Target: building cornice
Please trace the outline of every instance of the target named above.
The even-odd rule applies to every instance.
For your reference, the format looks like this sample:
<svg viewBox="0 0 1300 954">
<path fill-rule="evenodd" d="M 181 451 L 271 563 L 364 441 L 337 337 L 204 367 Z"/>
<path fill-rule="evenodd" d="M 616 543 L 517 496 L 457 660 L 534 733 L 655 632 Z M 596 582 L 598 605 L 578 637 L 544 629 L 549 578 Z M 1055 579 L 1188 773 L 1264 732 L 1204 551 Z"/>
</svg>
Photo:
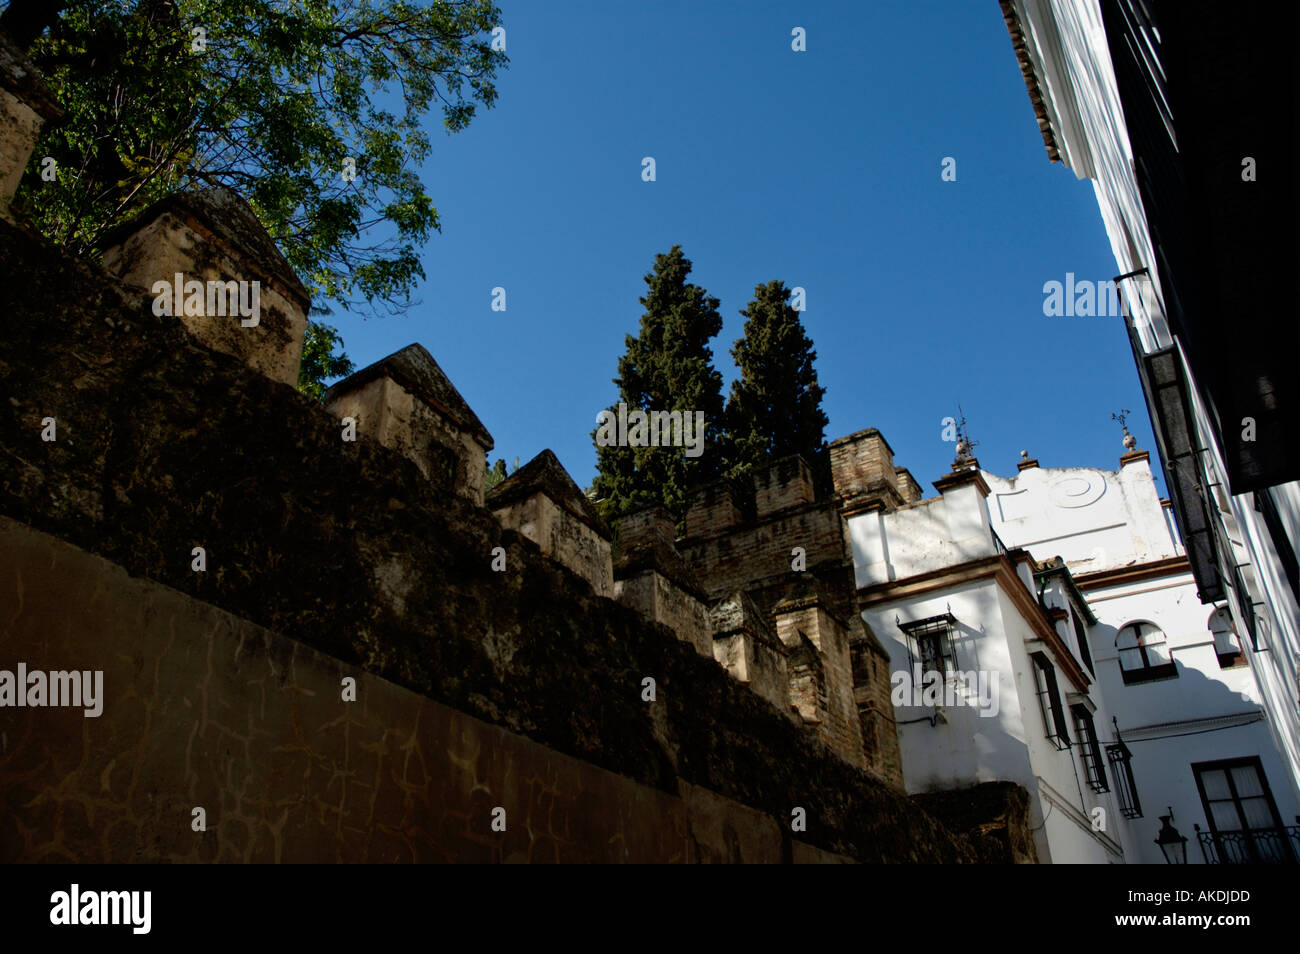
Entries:
<svg viewBox="0 0 1300 954">
<path fill-rule="evenodd" d="M 1193 719 L 1144 725 L 1140 726 L 1120 727 L 1119 732 L 1125 742 L 1139 742 L 1186 734 L 1191 734 L 1213 730 L 1243 727 L 1263 721 L 1265 717 L 1263 709 L 1256 708 L 1243 712 Z"/>
<path fill-rule="evenodd" d="M 1036 120 L 1051 163 L 1061 161 L 1060 150 L 1045 103 L 1046 99 L 1036 74 L 1026 38 L 1018 13 L 1012 0 L 1000 0 L 1001 9 L 1034 111 Z"/>
<path fill-rule="evenodd" d="M 1190 563 L 1185 555 L 1180 555 L 1135 565 L 1072 575 L 1074 582 L 1080 590 L 1092 590 L 1152 579 L 1165 576 L 1191 572 Z"/>
</svg>

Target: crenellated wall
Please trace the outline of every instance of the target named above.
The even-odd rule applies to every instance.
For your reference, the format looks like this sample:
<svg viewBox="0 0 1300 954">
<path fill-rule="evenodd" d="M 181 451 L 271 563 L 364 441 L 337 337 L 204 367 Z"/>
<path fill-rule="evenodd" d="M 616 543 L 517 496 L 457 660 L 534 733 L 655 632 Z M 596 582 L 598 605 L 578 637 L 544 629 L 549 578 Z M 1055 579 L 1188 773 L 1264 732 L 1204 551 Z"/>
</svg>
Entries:
<svg viewBox="0 0 1300 954">
<path fill-rule="evenodd" d="M 0 194 L 0 530 L 0 664 L 103 672 L 102 714 L 88 720 L 79 709 L 0 706 L 0 861 L 1004 861 L 1000 846 L 950 830 L 898 790 L 896 742 L 860 730 L 878 702 L 874 634 L 842 623 L 853 580 L 837 504 L 817 503 L 806 463 L 788 462 L 766 480 L 760 525 L 740 526 L 756 510 L 725 486 L 704 490 L 687 516 L 687 560 L 655 519 L 652 546 L 620 554 L 617 603 L 609 532 L 549 451 L 483 497 L 483 458 L 492 438 L 427 352 L 413 345 L 335 386 L 324 409 L 295 390 L 308 297 L 245 203 L 226 192 L 172 196 L 116 234 L 103 268 L 70 257 L 14 224 Z M 822 676 L 821 740 L 792 720 L 787 650 L 762 618 L 805 571 L 829 587 L 813 602 L 786 607 L 789 621 L 809 612 L 800 664 Z M 247 327 L 231 314 L 160 313 L 148 291 L 168 268 L 199 280 L 266 281 L 266 315 Z M 0 159 L 0 182 L 17 181 L 40 126 L 25 115 L 55 116 L 20 53 L 0 49 L 4 109 L 18 116 Z M 709 593 L 740 608 L 707 615 Z M 806 549 L 808 571 L 789 565 L 794 546 Z M 194 808 L 205 809 L 207 831 L 193 824 Z"/>
<path fill-rule="evenodd" d="M 561 779 L 572 823 L 532 856 L 613 860 L 601 847 L 619 816 L 634 860 L 773 858 L 779 829 L 782 858 L 830 857 L 798 846 L 788 825 L 796 807 L 809 819 L 802 845 L 862 861 L 954 861 L 986 858 L 895 789 L 845 762 L 666 627 L 597 594 L 588 582 L 468 498 L 452 469 L 430 469 L 362 434 L 349 442 L 337 416 L 234 356 L 211 348 L 102 272 L 0 222 L 0 446 L 9 462 L 0 472 L 0 514 L 40 544 L 5 547 L 5 586 L 21 583 L 25 609 L 1 620 L 0 642 L 30 666 L 91 666 L 106 670 L 103 726 L 112 728 L 112 745 L 67 739 L 66 710 L 0 708 L 0 736 L 10 740 L 0 778 L 0 815 L 23 838 L 6 858 L 340 859 L 510 857 L 526 851 L 512 837 L 494 838 L 475 786 L 484 781 L 516 824 L 546 807 L 529 779 Z M 329 760 L 353 760 L 375 772 L 369 793 L 358 779 L 356 831 L 343 825 Z M 124 795 L 116 759 L 137 758 L 155 808 Z M 194 841 L 184 806 L 201 799 L 214 804 L 215 840 Z M 362 673 L 353 710 L 325 698 L 335 677 Z M 148 615 L 163 597 L 139 594 L 145 581 L 181 601 L 161 616 Z M 354 725 L 360 740 L 335 742 L 311 728 Z M 206 746 L 233 774 L 220 778 L 196 761 Z M 474 777 L 453 768 L 470 756 L 466 740 L 480 740 Z M 715 826 L 710 834 L 672 841 L 686 823 Z M 55 805 L 100 805 L 93 823 Z M 432 723 L 443 717 L 464 733 L 450 742 Z M 226 613 L 228 637 L 207 629 L 213 613 Z M 282 771 L 289 754 L 318 775 Z M 222 726 L 237 727 L 243 739 L 232 751 Z M 56 439 L 41 440 L 48 419 L 56 422 Z M 410 775 L 418 751 L 427 777 Z"/>
<path fill-rule="evenodd" d="M 863 504 L 861 489 L 875 479 L 873 470 L 861 479 L 862 487 L 843 485 L 866 472 L 835 470 L 835 455 L 830 456 L 835 498 L 819 499 L 817 474 L 801 456 L 779 459 L 754 473 L 751 498 L 745 499 L 736 483 L 720 481 L 696 490 L 685 514 L 685 537 L 670 544 L 659 541 L 657 547 L 681 556 L 710 604 L 714 623 L 714 655 L 730 674 L 782 708 L 790 707 L 810 733 L 847 760 L 900 787 L 901 766 L 888 691 L 888 655 L 857 613 L 853 574 L 843 513 Z M 884 453 L 891 482 L 907 471 L 894 469 L 884 439 L 873 429 L 841 441 L 837 446 L 856 448 L 856 461 Z M 905 497 L 893 489 L 877 506 L 893 505 Z M 667 521 L 661 517 L 655 524 L 659 538 L 666 536 Z M 648 518 L 634 514 L 631 525 L 641 527 Z M 798 623 L 782 622 L 783 612 Z M 748 616 L 748 625 L 735 622 Z"/>
</svg>

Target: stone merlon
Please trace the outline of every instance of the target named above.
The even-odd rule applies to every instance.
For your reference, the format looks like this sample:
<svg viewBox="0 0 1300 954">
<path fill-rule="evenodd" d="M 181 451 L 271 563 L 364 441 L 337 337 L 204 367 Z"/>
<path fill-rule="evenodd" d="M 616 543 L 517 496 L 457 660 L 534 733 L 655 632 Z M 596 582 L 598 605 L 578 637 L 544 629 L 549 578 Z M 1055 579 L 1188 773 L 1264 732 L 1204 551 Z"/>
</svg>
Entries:
<svg viewBox="0 0 1300 954">
<path fill-rule="evenodd" d="M 348 377 L 326 391 L 324 405 L 340 419 L 354 418 L 358 432 L 400 452 L 415 463 L 427 479 L 441 473 L 449 475 L 456 492 L 482 507 L 486 480 L 486 455 L 494 446 L 492 437 L 426 349 L 414 343 Z"/>
<path fill-rule="evenodd" d="M 538 545 L 542 553 L 584 578 L 599 596 L 614 597 L 614 586 L 610 531 L 595 509 L 551 451 L 547 449 L 488 493 L 486 503 L 503 527 L 515 530 Z"/>
<path fill-rule="evenodd" d="M 123 282 L 146 290 L 154 298 L 155 314 L 168 314 L 205 346 L 232 355 L 269 378 L 296 388 L 311 296 L 245 200 L 226 188 L 175 193 L 155 203 L 139 216 L 109 231 L 103 241 L 103 268 Z M 194 283 L 205 286 L 206 293 L 185 291 L 182 305 L 181 291 Z M 196 313 L 190 309 L 193 294 L 203 303 Z M 243 283 L 235 296 L 228 298 L 236 283 Z M 165 283 L 165 293 L 154 292 L 158 283 Z"/>
<path fill-rule="evenodd" d="M 23 53 L 0 30 L 0 212 L 5 210 L 16 191 L 23 172 L 44 124 L 62 117 L 62 111 L 49 88 Z"/>
</svg>

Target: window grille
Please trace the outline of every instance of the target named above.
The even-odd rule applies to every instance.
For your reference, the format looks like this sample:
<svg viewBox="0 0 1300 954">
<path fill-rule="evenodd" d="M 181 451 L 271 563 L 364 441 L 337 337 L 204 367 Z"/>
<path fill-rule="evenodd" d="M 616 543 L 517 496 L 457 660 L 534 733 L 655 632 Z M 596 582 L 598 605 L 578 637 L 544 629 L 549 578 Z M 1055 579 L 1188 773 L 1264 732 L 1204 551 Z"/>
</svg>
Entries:
<svg viewBox="0 0 1300 954">
<path fill-rule="evenodd" d="M 1031 655 L 1034 666 L 1038 698 L 1048 739 L 1060 750 L 1068 749 L 1071 743 L 1054 668 L 1045 653 L 1038 652 Z"/>
<path fill-rule="evenodd" d="M 908 636 L 909 668 L 914 668 L 919 662 L 922 674 L 934 671 L 945 675 L 958 671 L 954 640 L 957 621 L 949 612 L 941 615 L 907 623 L 899 622 L 899 628 Z"/>
<path fill-rule="evenodd" d="M 1081 615 L 1076 609 L 1072 609 L 1071 614 L 1079 652 L 1081 660 L 1090 672 L 1096 673 L 1091 655 L 1086 628 Z"/>
<path fill-rule="evenodd" d="M 1092 715 L 1084 705 L 1077 705 L 1072 708 L 1081 758 L 1088 783 L 1094 792 L 1100 793 L 1109 791 L 1105 769 Z"/>
</svg>

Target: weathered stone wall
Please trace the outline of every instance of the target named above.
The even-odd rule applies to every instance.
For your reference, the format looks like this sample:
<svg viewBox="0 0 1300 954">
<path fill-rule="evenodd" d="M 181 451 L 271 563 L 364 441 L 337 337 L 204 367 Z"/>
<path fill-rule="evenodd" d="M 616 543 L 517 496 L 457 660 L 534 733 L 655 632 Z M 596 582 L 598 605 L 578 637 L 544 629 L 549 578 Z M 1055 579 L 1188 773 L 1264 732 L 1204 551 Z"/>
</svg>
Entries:
<svg viewBox="0 0 1300 954">
<path fill-rule="evenodd" d="M 815 498 L 813 477 L 808 464 L 799 456 L 785 458 L 758 472 L 754 477 L 756 513 L 759 518 L 794 505 L 812 502 Z"/>
<path fill-rule="evenodd" d="M 722 532 L 736 525 L 740 520 L 741 512 L 733 490 L 725 481 L 716 481 L 693 491 L 684 519 L 686 535 L 691 537 Z"/>
<path fill-rule="evenodd" d="M 898 489 L 907 505 L 916 503 L 923 499 L 923 490 L 910 472 L 906 468 L 896 467 L 895 470 Z"/>
<path fill-rule="evenodd" d="M 154 316 L 146 303 L 127 297 L 101 273 L 0 222 L 0 513 L 113 561 L 134 576 L 149 578 L 469 715 L 669 795 L 701 787 L 779 820 L 801 806 L 809 817 L 807 844 L 865 861 L 952 861 L 979 858 L 965 839 L 949 832 L 890 787 L 848 765 L 671 633 L 606 598 L 455 492 L 450 476 L 422 474 L 412 461 L 369 440 L 342 442 L 337 418 L 287 386 L 258 375 L 234 358 L 198 345 L 177 321 Z M 133 773 L 132 799 L 190 799 L 153 782 L 145 769 Z M 44 799 L 62 783 L 48 765 L 22 782 Z M 141 715 L 158 710 L 162 686 L 138 682 Z M 183 763 L 186 741 L 173 735 L 165 751 Z M 492 572 L 492 550 L 506 550 L 508 572 Z M 657 702 L 642 702 L 643 678 L 656 679 Z M 206 571 L 191 569 L 194 546 L 206 548 Z M 42 420 L 57 421 L 58 440 L 42 441 Z M 39 566 L 29 564 L 23 587 L 40 587 Z M 246 666 L 230 663 L 219 677 L 240 680 Z M 247 665 L 270 668 L 273 658 L 261 652 Z M 248 788 L 240 799 L 279 796 Z M 223 743 L 233 748 L 249 743 L 233 734 Z M 142 653 L 132 657 L 143 673 L 150 660 Z"/>
<path fill-rule="evenodd" d="M 745 634 L 725 634 L 714 655 L 737 679 L 752 667 L 765 679 L 781 669 L 787 685 L 786 703 L 793 706 L 810 730 L 853 764 L 859 764 L 894 786 L 902 786 L 901 763 L 889 692 L 887 657 L 873 635 L 863 629 L 856 606 L 853 568 L 840 508 L 848 501 L 819 486 L 811 468 L 798 456 L 776 461 L 755 478 L 755 504 L 748 520 L 742 507 L 719 506 L 735 499 L 722 482 L 697 491 L 686 521 L 688 535 L 675 544 L 711 601 L 723 600 L 743 591 L 763 612 L 771 615 L 782 601 L 815 592 L 831 618 L 848 621 L 845 625 L 827 623 L 837 632 L 823 641 L 797 639 L 787 630 L 780 639 L 786 651 L 780 660 Z M 876 481 L 893 462 L 882 436 L 872 429 L 832 446 L 857 448 L 854 460 L 871 464 L 862 481 Z M 803 548 L 803 571 L 794 567 L 794 547 Z M 875 668 L 854 662 L 860 657 L 880 660 Z M 707 527 L 710 532 L 691 535 L 692 528 Z M 874 671 L 880 673 L 877 681 L 864 683 Z M 900 500 L 891 483 L 889 493 Z M 842 469 L 837 479 L 848 479 Z"/>
<path fill-rule="evenodd" d="M 637 610 L 647 617 L 668 627 L 682 640 L 691 644 L 703 656 L 713 658 L 713 632 L 706 608 L 698 599 L 655 570 L 646 570 L 637 574 L 615 582 L 613 596 L 621 603 Z"/>
<path fill-rule="evenodd" d="M 818 733 L 830 748 L 851 764 L 865 765 L 864 748 L 859 717 L 854 699 L 853 680 L 849 642 L 845 628 L 819 605 L 810 601 L 787 601 L 777 605 L 776 613 L 777 636 L 791 652 L 791 658 L 802 660 L 801 671 L 792 673 L 792 698 L 806 721 L 815 723 Z M 806 644 L 810 644 L 816 655 L 807 651 Z"/>
<path fill-rule="evenodd" d="M 338 395 L 327 407 L 341 419 L 349 417 L 356 419 L 357 434 L 370 437 L 410 458 L 427 478 L 437 470 L 449 475 L 456 491 L 478 506 L 483 503 L 486 476 L 483 450 L 468 433 L 461 430 L 444 416 L 433 413 L 397 382 L 381 377 L 369 381 L 357 391 Z"/>
<path fill-rule="evenodd" d="M 511 502 L 495 509 L 494 513 L 504 526 L 516 529 L 526 538 L 538 544 L 543 553 L 572 570 L 591 585 L 597 595 L 611 598 L 614 594 L 614 582 L 609 542 L 572 516 L 544 494 L 536 494 L 525 499 Z"/>
<path fill-rule="evenodd" d="M 484 505 L 486 477 L 486 453 L 493 448 L 492 438 L 432 357 L 422 346 L 414 343 L 370 365 L 329 388 L 324 395 L 324 405 L 342 420 L 353 419 L 356 431 L 412 460 L 427 478 L 437 472 L 455 491 L 476 506 Z"/>
<path fill-rule="evenodd" d="M 9 203 L 14 196 L 44 123 L 61 115 L 62 111 L 54 100 L 52 93 L 21 50 L 15 46 L 4 32 L 0 30 L 0 218 L 10 219 Z"/>
<path fill-rule="evenodd" d="M 732 527 L 728 532 L 712 536 L 689 536 L 678 543 L 683 558 L 700 573 L 699 583 L 710 599 L 720 598 L 739 588 L 753 588 L 756 583 L 798 579 L 798 574 L 792 572 L 793 547 L 803 547 L 807 566 L 811 570 L 824 561 L 844 562 L 849 559 L 841 519 L 833 506 L 813 503 L 791 508 L 755 523 Z"/>
<path fill-rule="evenodd" d="M 216 231 L 215 219 L 251 215 L 234 193 L 215 191 L 168 203 L 155 216 L 147 212 L 138 225 L 115 230 L 103 255 L 104 268 L 130 285 L 153 306 L 155 282 L 173 283 L 177 273 L 182 274 L 182 284 L 193 279 L 200 282 L 257 281 L 259 290 L 259 312 L 254 325 L 244 326 L 245 319 L 231 311 L 229 298 L 219 304 L 225 314 L 187 314 L 184 301 L 176 301 L 174 293 L 169 296 L 172 312 L 203 344 L 237 357 L 270 378 L 297 386 L 309 299 L 294 275 L 288 281 L 275 273 L 287 268 L 281 260 L 274 269 L 260 267 L 247 250 L 235 247 Z"/>
<path fill-rule="evenodd" d="M 873 427 L 837 439 L 829 444 L 830 465 L 836 496 L 850 509 L 874 505 L 893 509 L 908 502 L 907 497 L 914 493 L 919 497 L 919 487 L 909 488 L 905 479 L 900 489 L 900 477 L 893 461 L 892 451 L 882 435 Z"/>
<path fill-rule="evenodd" d="M 787 666 L 787 652 L 775 635 L 763 613 L 742 590 L 716 603 L 708 610 L 714 632 L 713 651 L 714 657 L 732 677 L 749 686 L 755 693 L 771 702 L 776 708 L 793 719 L 797 712 L 791 701 L 791 691 Z"/>
<path fill-rule="evenodd" d="M 1014 782 L 1000 781 L 979 784 L 968 788 L 914 795 L 914 800 L 954 829 L 965 833 L 977 844 L 983 861 L 1000 863 L 1037 864 L 1037 854 L 1029 822 L 1030 800 L 1027 792 Z"/>
<path fill-rule="evenodd" d="M 16 96 L 0 87 L 0 151 L 15 158 L 6 163 L 0 174 L 0 204 L 7 204 L 15 194 L 32 147 L 38 136 L 42 121 L 38 113 Z"/>
<path fill-rule="evenodd" d="M 860 639 L 851 643 L 850 649 L 853 685 L 853 697 L 859 719 L 866 765 L 876 775 L 902 787 L 904 777 L 900 750 L 895 725 L 895 709 L 892 702 L 890 677 L 891 673 L 889 656 L 877 640 Z"/>
<path fill-rule="evenodd" d="M 34 669 L 103 671 L 102 713 L 87 719 L 80 708 L 0 708 L 0 862 L 699 862 L 851 861 L 794 841 L 784 821 L 680 780 L 676 795 L 631 781 L 439 704 L 169 588 L 130 576 L 111 563 L 15 522 L 0 520 L 0 641 L 6 666 L 19 659 Z M 356 679 L 355 701 L 344 701 L 343 678 Z M 492 829 L 493 809 L 504 808 L 504 832 Z M 194 831 L 194 808 L 203 808 L 206 831 Z"/>
</svg>

